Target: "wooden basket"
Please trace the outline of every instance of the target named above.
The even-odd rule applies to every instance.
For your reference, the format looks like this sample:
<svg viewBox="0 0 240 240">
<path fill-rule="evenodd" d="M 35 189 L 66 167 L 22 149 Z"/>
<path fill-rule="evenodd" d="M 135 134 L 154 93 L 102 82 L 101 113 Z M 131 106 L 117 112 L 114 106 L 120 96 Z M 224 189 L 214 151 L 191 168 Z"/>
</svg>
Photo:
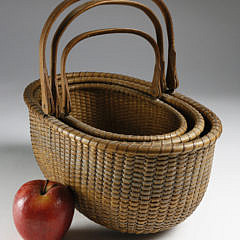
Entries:
<svg viewBox="0 0 240 240">
<path fill-rule="evenodd" d="M 174 108 L 160 100 L 153 99 L 153 92 L 147 96 L 136 91 L 129 86 L 121 87 L 120 82 L 114 86 L 108 81 L 104 84 L 100 82 L 98 78 L 94 79 L 94 75 L 90 77 L 91 83 L 80 88 L 71 93 L 77 95 L 75 101 L 78 97 L 78 102 L 74 103 L 72 108 L 70 108 L 70 100 L 64 98 L 71 97 L 68 91 L 63 91 L 62 114 L 61 119 L 65 122 L 89 134 L 94 136 L 112 140 L 133 141 L 158 141 L 178 137 L 187 131 L 187 123 L 184 117 Z M 158 45 L 150 36 L 143 32 L 131 29 L 103 29 L 88 32 L 81 34 L 68 43 L 63 52 L 61 65 L 62 67 L 62 89 L 68 89 L 68 82 L 65 71 L 66 60 L 72 48 L 79 42 L 87 38 L 104 34 L 121 33 L 135 34 L 144 38 L 151 43 L 155 51 L 156 59 L 156 64 L 153 82 L 153 87 L 149 89 L 155 88 L 154 83 L 160 81 L 156 79 L 160 72 L 157 66 L 160 66 L 160 55 Z M 55 35 L 60 35 L 57 31 Z M 71 115 L 69 116 L 70 111 Z"/>
<path fill-rule="evenodd" d="M 103 97 L 106 93 L 114 95 L 114 90 L 122 91 L 129 95 L 131 92 L 137 94 L 142 93 L 141 86 L 136 85 L 134 89 L 138 89 L 135 93 L 132 88 L 129 94 L 129 92 L 127 86 L 132 84 L 128 81 L 120 81 L 120 78 L 126 78 L 126 76 L 118 75 L 118 79 L 114 78 L 115 73 L 110 80 L 108 73 L 97 73 L 83 72 L 81 73 L 74 73 L 74 85 L 72 85 L 71 79 L 67 78 L 71 83 L 70 85 L 71 87 L 71 101 L 73 102 L 71 116 L 81 121 L 82 117 L 82 111 L 77 107 L 83 105 L 88 109 L 90 109 L 96 105 L 88 105 L 93 102 L 92 99 L 100 99 L 99 94 Z M 163 102 L 170 105 L 179 111 L 184 117 L 187 121 L 188 129 L 184 134 L 176 136 L 162 140 L 157 141 L 158 144 L 163 144 L 187 142 L 196 138 L 203 132 L 205 124 L 204 118 L 202 116 L 197 110 L 190 105 L 183 101 L 170 95 L 162 95 Z M 72 122 L 71 117 L 67 120 L 62 118 L 62 121 L 84 132 L 91 132 L 88 130 L 92 128 L 92 136 L 97 136 L 101 138 L 111 140 L 110 133 L 106 138 L 106 133 L 89 125 L 81 123 Z M 92 79 L 97 79 L 99 83 L 92 83 Z M 123 141 L 123 138 L 121 139 L 118 133 L 118 139 Z M 91 92 L 91 97 L 89 97 L 89 92 Z M 139 141 L 141 145 L 144 141 Z M 148 141 L 146 139 L 145 143 L 146 145 Z M 148 144 L 152 144 L 151 140 Z M 119 106 L 116 102 L 115 105 Z M 111 82 L 111 85 L 108 83 Z"/>
<path fill-rule="evenodd" d="M 222 128 L 221 123 L 217 116 L 204 106 L 178 93 L 172 93 L 178 85 L 176 74 L 176 65 L 173 30 L 171 17 L 164 3 L 159 0 L 152 0 L 160 7 L 166 21 L 169 40 L 168 65 L 167 76 L 165 81 L 161 26 L 150 10 L 143 5 L 132 1 L 115 0 L 93 1 L 86 3 L 75 9 L 69 14 L 60 26 L 53 40 L 51 72 L 51 77 L 48 76 L 45 59 L 45 50 L 47 37 L 53 23 L 62 11 L 78 0 L 66 0 L 57 7 L 50 16 L 44 27 L 40 43 L 40 81 L 35 81 L 26 88 L 24 98 L 29 109 L 31 137 L 34 154 L 41 170 L 47 179 L 53 180 L 70 186 L 76 194 L 76 205 L 77 209 L 94 221 L 114 230 L 131 233 L 152 233 L 169 229 L 182 221 L 192 213 L 200 202 L 206 190 L 209 179 L 216 140 L 220 136 Z M 61 75 L 56 75 L 56 57 L 58 41 L 66 26 L 78 15 L 86 10 L 102 4 L 125 4 L 136 7 L 144 11 L 152 20 L 156 29 L 160 60 L 160 64 L 156 64 L 153 83 L 117 74 L 103 73 L 70 73 L 65 75 L 63 70 Z M 78 115 L 86 105 L 82 104 L 92 99 L 92 92 L 104 90 L 106 94 L 111 87 L 111 92 L 130 96 L 131 104 L 138 107 L 148 101 L 165 103 L 175 108 L 186 118 L 188 126 L 187 132 L 180 136 L 167 139 L 150 139 L 137 141 L 121 139 L 110 139 L 83 131 L 78 127 L 80 117 Z M 89 89 L 88 97 L 79 97 Z M 134 132 L 133 136 L 143 136 Z M 106 98 L 113 95 L 105 94 Z M 68 115 L 72 109 L 72 116 Z M 108 132 L 112 133 L 111 127 Z M 94 127 L 99 130 L 99 126 Z"/>
</svg>

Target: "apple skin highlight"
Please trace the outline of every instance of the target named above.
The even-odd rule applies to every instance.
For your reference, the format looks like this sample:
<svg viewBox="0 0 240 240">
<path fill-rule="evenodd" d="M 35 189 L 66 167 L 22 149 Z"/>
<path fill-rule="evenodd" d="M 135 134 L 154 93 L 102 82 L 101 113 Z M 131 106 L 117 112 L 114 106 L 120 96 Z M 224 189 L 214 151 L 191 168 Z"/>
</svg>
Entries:
<svg viewBox="0 0 240 240">
<path fill-rule="evenodd" d="M 69 188 L 59 183 L 42 180 L 35 180 L 24 184 L 18 191 L 15 196 L 13 206 L 13 217 L 15 225 L 19 233 L 23 238 L 25 240 L 61 240 L 64 235 L 68 230 L 71 224 L 74 212 L 74 199 L 73 194 Z"/>
</svg>

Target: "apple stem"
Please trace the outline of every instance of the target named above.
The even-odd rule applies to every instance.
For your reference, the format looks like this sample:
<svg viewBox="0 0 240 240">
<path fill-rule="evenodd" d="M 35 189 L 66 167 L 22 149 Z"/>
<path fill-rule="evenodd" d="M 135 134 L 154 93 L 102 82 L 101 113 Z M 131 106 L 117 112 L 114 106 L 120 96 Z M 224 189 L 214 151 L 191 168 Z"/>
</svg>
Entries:
<svg viewBox="0 0 240 240">
<path fill-rule="evenodd" d="M 49 182 L 49 180 L 46 180 L 44 187 L 41 193 L 41 195 L 47 194 L 46 193 L 46 189 Z"/>
</svg>

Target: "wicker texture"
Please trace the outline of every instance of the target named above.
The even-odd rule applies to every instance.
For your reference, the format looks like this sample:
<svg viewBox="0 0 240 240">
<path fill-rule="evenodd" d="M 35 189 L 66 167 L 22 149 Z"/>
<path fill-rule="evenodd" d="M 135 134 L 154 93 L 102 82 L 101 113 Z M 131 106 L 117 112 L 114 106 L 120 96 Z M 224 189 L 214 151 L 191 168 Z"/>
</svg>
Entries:
<svg viewBox="0 0 240 240">
<path fill-rule="evenodd" d="M 45 54 L 46 43 L 50 29 L 58 16 L 68 7 L 79 0 L 65 0 L 52 12 L 43 29 L 40 42 L 40 81 L 33 82 L 25 89 L 24 98 L 29 109 L 31 140 L 34 154 L 41 170 L 46 178 L 70 186 L 76 194 L 76 205 L 77 209 L 92 220 L 109 228 L 128 233 L 154 233 L 168 229 L 183 221 L 193 212 L 202 200 L 209 181 L 216 140 L 220 137 L 222 129 L 221 123 L 217 116 L 210 110 L 193 100 L 173 91 L 177 88 L 178 84 L 176 69 L 176 58 L 172 20 L 168 9 L 161 0 L 153 0 L 163 13 L 167 28 L 169 44 L 167 74 L 165 79 L 163 52 L 163 35 L 161 26 L 155 15 L 144 5 L 136 2 L 125 0 L 112 0 L 90 1 L 75 8 L 68 14 L 59 26 L 52 41 L 51 66 L 50 78 L 46 67 Z M 77 16 L 91 8 L 109 4 L 121 4 L 135 7 L 143 11 L 153 22 L 157 36 L 157 43 L 148 35 L 136 30 L 123 30 L 140 35 L 150 42 L 155 50 L 156 62 L 152 83 L 123 75 L 107 73 L 69 73 L 65 75 L 65 62 L 68 50 L 63 54 L 62 63 L 62 71 L 60 75 L 56 75 L 58 45 L 60 38 L 68 26 Z M 98 30 L 85 33 L 86 38 L 92 34 L 109 31 L 121 31 L 118 29 L 110 30 Z M 79 36 L 68 44 L 66 49 L 71 50 Z"/>
<path fill-rule="evenodd" d="M 134 137 L 136 141 L 139 140 L 138 136 L 134 136 L 115 134 L 108 132 L 108 136 L 105 132 L 93 127 L 94 123 L 91 122 L 91 118 L 103 115 L 101 111 L 103 111 L 105 115 L 101 118 L 105 121 L 95 121 L 99 124 L 104 124 L 108 121 L 108 125 L 98 126 L 100 129 L 107 128 L 114 124 L 116 126 L 114 130 L 118 127 L 119 131 L 132 131 L 136 129 L 135 133 L 139 134 L 144 126 L 148 128 L 154 128 L 150 121 L 156 121 L 158 115 L 152 110 L 161 111 L 161 118 L 163 118 L 165 114 L 161 109 L 162 101 L 152 99 L 149 94 L 149 86 L 142 86 L 131 78 L 132 82 L 125 76 L 112 74 L 112 77 L 107 73 L 88 73 L 74 73 L 74 80 L 69 79 L 70 84 L 74 83 L 74 86 L 71 85 L 71 93 L 72 111 L 71 113 L 75 118 L 87 123 L 84 127 L 82 123 L 80 130 L 89 133 L 92 135 L 107 139 L 123 140 L 127 138 L 130 142 Z M 181 113 L 187 121 L 188 129 L 183 135 L 180 134 L 176 135 L 176 133 L 169 138 L 171 134 L 164 134 L 164 138 L 159 138 L 160 136 L 142 136 L 141 140 L 149 141 L 150 137 L 154 141 L 158 138 L 157 144 L 164 144 L 186 142 L 194 139 L 199 136 L 204 129 L 205 124 L 202 115 L 194 108 L 185 102 L 170 95 L 164 95 L 162 99 L 164 103 L 170 105 Z M 118 125 L 115 122 L 121 118 L 128 119 Z M 139 128 L 135 127 L 136 123 L 131 125 L 130 128 L 128 124 L 135 123 L 130 118 L 138 120 L 137 124 Z M 156 128 L 162 128 L 161 123 L 160 122 L 156 122 Z M 104 98 L 103 102 L 100 105 L 99 101 Z M 139 113 L 144 113 L 139 119 Z M 124 128 L 124 122 L 126 123 L 126 130 Z M 94 99 L 98 99 L 98 105 L 96 102 Z M 89 97 L 89 92 L 91 93 L 91 97 Z M 71 125 L 69 121 L 65 122 Z M 111 123 L 108 119 L 112 119 Z M 114 135 L 114 139 L 110 137 Z M 163 120 L 162 123 L 165 125 Z M 155 106 L 154 108 L 150 106 Z M 142 120 L 143 117 L 145 121 Z"/>
<path fill-rule="evenodd" d="M 187 131 L 187 124 L 185 118 L 178 112 L 165 103 L 161 102 L 154 102 L 135 93 L 130 94 L 129 91 L 121 91 L 121 87 L 117 87 L 114 92 L 114 87 L 95 85 L 84 86 L 84 88 L 75 89 L 71 98 L 73 105 L 71 116 L 73 116 L 87 125 L 82 130 L 92 135 L 102 137 L 113 140 L 144 141 L 153 141 L 171 138 L 181 135 Z"/>
<path fill-rule="evenodd" d="M 64 96 L 71 96 L 65 92 L 62 93 L 64 99 L 62 103 L 63 121 L 70 111 L 72 116 L 76 119 L 77 125 L 70 121 L 68 123 L 92 135 L 113 140 L 140 141 L 151 141 L 162 140 L 176 137 L 186 132 L 187 128 L 187 124 L 185 118 L 177 111 L 168 104 L 166 104 L 161 101 L 155 101 L 151 98 L 148 98 L 144 95 L 140 96 L 138 92 L 129 90 L 131 89 L 110 86 L 108 89 L 101 84 L 98 84 L 98 79 L 96 79 L 96 83 L 85 87 L 82 91 L 72 91 L 73 96 L 71 101 L 65 100 Z M 121 33 L 134 34 L 146 39 L 153 47 L 155 51 L 156 62 L 153 83 L 159 81 L 156 77 L 160 72 L 157 66 L 160 66 L 160 54 L 158 46 L 154 39 L 147 34 L 141 31 L 132 29 L 106 29 L 91 31 L 79 35 L 70 41 L 63 51 L 61 64 L 62 68 L 62 73 L 61 77 L 62 83 L 62 89 L 68 88 L 68 85 L 65 72 L 65 68 L 67 57 L 74 46 L 81 41 L 87 38 L 106 34 Z M 76 100 L 73 105 L 73 110 L 70 106 L 72 100 Z M 69 101 L 69 107 L 63 105 Z"/>
<path fill-rule="evenodd" d="M 174 226 L 182 221 L 193 212 L 200 202 L 206 190 L 210 175 L 215 143 L 221 132 L 221 123 L 214 113 L 201 105 L 179 94 L 174 94 L 174 96 L 192 105 L 203 115 L 206 125 L 201 137 L 192 141 L 170 146 L 152 142 L 148 144 L 130 143 L 119 141 L 112 141 L 93 137 L 70 127 L 54 117 L 43 115 L 40 103 L 40 86 L 38 81 L 29 86 L 25 92 L 25 100 L 30 110 L 31 136 L 34 153 L 40 167 L 46 178 L 57 181 L 72 187 L 76 194 L 78 210 L 94 221 L 112 229 L 132 233 L 151 233 L 165 230 Z M 81 78 L 77 80 L 76 73 L 70 85 L 74 90 L 74 82 L 79 83 Z M 144 82 L 139 80 L 139 87 L 144 88 Z M 149 83 L 145 84 L 147 92 Z M 134 79 L 128 78 L 129 83 Z"/>
</svg>

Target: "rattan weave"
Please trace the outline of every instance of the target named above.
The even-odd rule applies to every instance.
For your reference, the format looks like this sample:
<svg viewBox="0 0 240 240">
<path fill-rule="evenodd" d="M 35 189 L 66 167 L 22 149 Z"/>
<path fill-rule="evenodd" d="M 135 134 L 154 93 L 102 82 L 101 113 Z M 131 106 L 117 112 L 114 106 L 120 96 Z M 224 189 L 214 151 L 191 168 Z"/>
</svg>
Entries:
<svg viewBox="0 0 240 240">
<path fill-rule="evenodd" d="M 156 141 L 178 137 L 187 131 L 187 123 L 184 117 L 177 111 L 168 104 L 161 101 L 155 101 L 151 95 L 146 99 L 146 94 L 142 95 L 130 88 L 121 88 L 119 85 L 111 86 L 109 81 L 105 86 L 99 83 L 98 78 L 94 84 L 85 87 L 81 92 L 72 90 L 72 94 L 77 94 L 78 104 L 74 103 L 75 112 L 72 110 L 71 116 L 77 115 L 77 126 L 71 121 L 67 122 L 92 135 L 113 140 L 138 141 Z M 73 47 L 82 40 L 95 36 L 106 34 L 121 33 L 134 34 L 140 36 L 148 41 L 153 47 L 155 51 L 156 62 L 156 66 L 160 65 L 160 55 L 157 43 L 147 34 L 138 30 L 117 28 L 119 29 L 104 29 L 87 32 L 79 35 L 69 42 L 63 51 L 61 64 L 62 68 L 62 88 L 67 85 L 65 70 L 66 61 L 69 54 Z M 64 112 L 63 120 L 66 117 Z M 63 107 L 63 112 L 67 111 Z"/>
<path fill-rule="evenodd" d="M 183 221 L 193 212 L 201 201 L 207 188 L 211 170 L 215 144 L 221 133 L 222 129 L 221 122 L 213 112 L 193 100 L 173 91 L 178 85 L 176 69 L 176 59 L 172 21 L 168 9 L 161 0 L 153 0 L 162 11 L 167 27 L 169 45 L 167 75 L 165 80 L 162 28 L 154 14 L 142 4 L 136 2 L 124 0 L 112 0 L 90 1 L 74 9 L 61 23 L 52 42 L 52 57 L 50 78 L 46 67 L 45 56 L 46 41 L 51 27 L 58 16 L 69 6 L 80 0 L 65 0 L 52 12 L 43 29 L 40 44 L 40 81 L 33 82 L 25 89 L 24 98 L 29 109 L 31 137 L 34 155 L 42 172 L 47 179 L 59 182 L 71 187 L 76 195 L 76 205 L 77 209 L 92 220 L 109 228 L 128 233 L 153 233 L 168 229 Z M 91 8 L 105 4 L 122 4 L 136 7 L 145 12 L 153 22 L 157 35 L 158 51 L 155 47 L 157 59 L 152 83 L 119 74 L 103 73 L 68 73 L 64 79 L 63 75 L 56 75 L 56 65 L 58 42 L 65 29 L 78 15 Z M 188 128 L 184 134 L 161 140 L 157 139 L 148 141 L 126 141 L 120 138 L 116 139 L 106 138 L 102 132 L 97 136 L 79 128 L 74 128 L 68 122 L 73 118 L 88 125 L 100 131 L 122 135 L 141 136 L 153 136 L 157 133 L 157 125 L 154 121 L 158 115 L 158 110 L 146 112 L 156 104 L 157 108 L 163 104 L 175 109 L 187 119 Z M 98 100 L 100 105 L 108 108 L 109 112 L 100 113 L 104 110 L 97 108 Z M 105 122 L 108 118 L 113 119 L 116 115 L 115 121 Z M 117 107 L 119 111 L 111 111 Z M 128 111 L 126 101 L 130 107 Z M 151 120 L 150 113 L 154 113 Z"/>
<path fill-rule="evenodd" d="M 30 111 L 31 135 L 34 153 L 40 167 L 46 178 L 71 186 L 76 194 L 78 210 L 94 221 L 112 229 L 132 233 L 151 233 L 165 230 L 174 226 L 182 221 L 193 212 L 200 202 L 206 190 L 210 175 L 215 143 L 221 132 L 221 123 L 214 113 L 203 106 L 177 93 L 173 95 L 195 107 L 203 115 L 205 122 L 205 129 L 200 137 L 186 143 L 162 145 L 154 142 L 145 144 L 114 141 L 93 137 L 73 128 L 52 116 L 44 115 L 40 103 L 40 85 L 38 81 L 30 85 L 25 92 L 25 99 Z M 74 85 L 74 81 L 79 83 L 75 74 L 69 74 L 70 90 Z M 139 80 L 139 85 L 143 90 L 144 84 L 147 93 L 150 84 Z M 134 79 L 129 78 L 129 83 Z"/>
<path fill-rule="evenodd" d="M 158 100 L 153 101 L 148 95 L 141 93 L 141 85 L 131 83 L 128 81 L 122 80 L 127 77 L 119 74 L 116 80 L 114 75 L 110 78 L 109 74 L 99 73 L 76 73 L 74 77 L 74 86 L 71 85 L 71 92 L 72 110 L 71 115 L 80 120 L 81 121 L 87 122 L 86 127 L 81 127 L 81 131 L 89 133 L 89 127 L 91 130 L 91 136 L 99 136 L 105 139 L 111 139 L 110 134 L 106 137 L 105 132 L 90 126 L 92 125 L 92 117 L 103 116 L 104 121 L 95 121 L 99 124 L 105 124 L 105 122 L 110 123 L 106 126 L 99 126 L 99 128 L 110 128 L 113 123 L 115 126 L 114 131 L 118 127 L 120 131 L 128 130 L 131 123 L 131 113 L 134 112 L 128 110 L 132 105 L 135 110 L 141 109 L 142 104 L 144 108 L 144 101 L 150 100 L 154 104 L 159 104 Z M 171 138 L 166 138 L 163 140 L 159 140 L 162 144 L 186 142 L 196 138 L 200 135 L 204 128 L 204 120 L 201 114 L 194 108 L 190 105 L 170 95 L 164 95 L 162 100 L 176 109 L 187 119 L 188 125 L 188 130 L 182 135 L 175 136 Z M 116 123 L 116 115 L 118 120 L 126 116 L 126 112 L 128 113 L 127 120 L 120 122 L 118 126 Z M 146 127 L 149 127 L 149 114 L 145 114 Z M 133 132 L 134 128 L 139 133 L 142 129 L 136 129 L 133 123 L 130 128 Z M 141 103 L 136 103 L 135 94 L 141 99 Z M 145 108 L 145 113 L 153 110 L 146 109 Z M 118 140 L 122 140 L 119 134 L 118 135 Z M 144 120 L 140 125 L 144 127 Z M 132 116 L 134 120 L 137 114 Z M 113 119 L 112 123 L 107 119 Z M 138 91 L 134 91 L 133 88 L 138 89 Z M 104 102 L 99 103 L 102 98 Z M 126 98 L 127 95 L 132 101 Z M 110 113 L 106 113 L 106 109 L 107 109 Z M 98 100 L 98 104 L 96 104 L 96 99 Z M 131 85 L 131 89 L 127 88 Z M 80 107 L 84 105 L 84 109 Z M 84 110 L 88 108 L 88 112 Z M 138 120 L 142 122 L 142 118 Z M 113 129 L 109 129 L 110 132 Z M 114 117 L 109 116 L 110 114 Z M 129 141 L 129 136 L 127 136 Z"/>
</svg>

